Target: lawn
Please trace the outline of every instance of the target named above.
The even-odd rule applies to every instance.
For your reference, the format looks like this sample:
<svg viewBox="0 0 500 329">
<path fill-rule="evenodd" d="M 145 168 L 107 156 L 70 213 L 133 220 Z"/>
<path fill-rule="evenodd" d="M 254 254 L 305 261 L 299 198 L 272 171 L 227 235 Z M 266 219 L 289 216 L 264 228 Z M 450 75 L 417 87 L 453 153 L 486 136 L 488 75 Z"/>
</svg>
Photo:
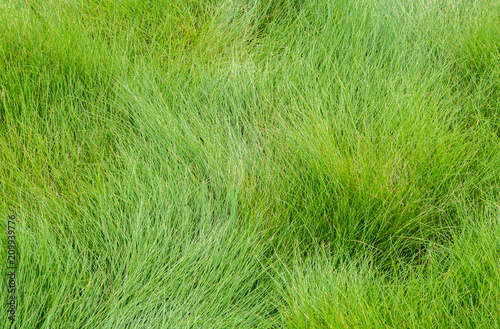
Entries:
<svg viewBox="0 0 500 329">
<path fill-rule="evenodd" d="M 5 0 L 0 3 L 0 280 L 2 328 L 239 328 L 500 328 L 500 1 L 492 0 Z"/>
</svg>

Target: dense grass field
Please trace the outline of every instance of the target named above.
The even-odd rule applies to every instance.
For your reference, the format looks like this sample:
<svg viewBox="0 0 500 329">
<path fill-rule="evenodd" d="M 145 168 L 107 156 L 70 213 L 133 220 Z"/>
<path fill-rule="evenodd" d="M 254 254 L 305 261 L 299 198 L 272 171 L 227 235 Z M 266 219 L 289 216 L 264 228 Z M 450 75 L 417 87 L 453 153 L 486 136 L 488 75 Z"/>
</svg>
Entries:
<svg viewBox="0 0 500 329">
<path fill-rule="evenodd" d="M 0 254 L 1 328 L 500 328 L 500 1 L 493 0 L 28 0 L 0 1 Z M 10 283 L 8 251 L 15 250 L 15 323 L 9 320 Z"/>
</svg>

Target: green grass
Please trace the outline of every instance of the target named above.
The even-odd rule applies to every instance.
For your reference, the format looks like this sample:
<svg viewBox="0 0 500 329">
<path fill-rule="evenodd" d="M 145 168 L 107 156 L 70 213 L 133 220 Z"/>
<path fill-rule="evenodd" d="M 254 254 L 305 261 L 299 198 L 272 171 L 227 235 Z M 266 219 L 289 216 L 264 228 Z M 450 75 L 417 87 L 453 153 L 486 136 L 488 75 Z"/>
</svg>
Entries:
<svg viewBox="0 0 500 329">
<path fill-rule="evenodd" d="M 16 215 L 17 304 L 15 328 L 500 328 L 500 5 L 497 1 L 303 0 L 76 0 L 62 1 L 8 0 L 0 3 L 0 134 L 1 296 L 7 296 L 7 216 Z M 10 328 L 5 297 L 0 322 Z"/>
</svg>

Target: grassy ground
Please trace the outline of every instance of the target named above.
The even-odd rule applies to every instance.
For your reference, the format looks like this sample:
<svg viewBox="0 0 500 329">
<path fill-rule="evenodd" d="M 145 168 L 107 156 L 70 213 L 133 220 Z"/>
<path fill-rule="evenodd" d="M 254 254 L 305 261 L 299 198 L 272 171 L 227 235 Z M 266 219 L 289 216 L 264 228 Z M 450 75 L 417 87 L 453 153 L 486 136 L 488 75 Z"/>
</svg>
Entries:
<svg viewBox="0 0 500 329">
<path fill-rule="evenodd" d="M 0 2 L 0 133 L 1 295 L 7 296 L 7 216 L 16 215 L 16 310 L 14 328 L 500 328 L 500 5 L 499 1 L 391 0 L 360 1 L 332 0 L 9 0 Z M 0 322 L 10 327 L 5 297 Z"/>
</svg>

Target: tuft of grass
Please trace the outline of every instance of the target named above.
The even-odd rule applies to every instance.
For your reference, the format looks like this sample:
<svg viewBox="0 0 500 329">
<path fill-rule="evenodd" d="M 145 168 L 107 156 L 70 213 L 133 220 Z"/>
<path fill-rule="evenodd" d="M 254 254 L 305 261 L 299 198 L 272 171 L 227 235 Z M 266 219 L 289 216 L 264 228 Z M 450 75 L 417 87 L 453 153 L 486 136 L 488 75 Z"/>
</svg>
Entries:
<svg viewBox="0 0 500 329">
<path fill-rule="evenodd" d="M 346 327 L 359 328 L 371 327 L 392 328 L 423 328 L 468 327 L 473 328 L 498 327 L 499 323 L 494 311 L 499 296 L 496 288 L 500 279 L 497 271 L 500 246 L 498 238 L 498 210 L 492 212 L 460 215 L 461 221 L 467 225 L 469 229 L 456 231 L 453 237 L 455 244 L 447 248 L 433 244 L 429 245 L 425 257 L 428 263 L 426 266 L 393 265 L 395 270 L 389 274 L 373 267 L 373 262 L 368 258 L 348 258 L 341 250 L 336 250 L 335 256 L 330 256 L 322 250 L 317 251 L 314 256 L 286 266 L 275 274 L 281 279 L 280 289 L 285 297 L 281 301 L 282 320 L 286 328 L 342 328 Z M 478 241 L 487 241 L 488 247 L 483 248 L 478 245 Z"/>
</svg>

